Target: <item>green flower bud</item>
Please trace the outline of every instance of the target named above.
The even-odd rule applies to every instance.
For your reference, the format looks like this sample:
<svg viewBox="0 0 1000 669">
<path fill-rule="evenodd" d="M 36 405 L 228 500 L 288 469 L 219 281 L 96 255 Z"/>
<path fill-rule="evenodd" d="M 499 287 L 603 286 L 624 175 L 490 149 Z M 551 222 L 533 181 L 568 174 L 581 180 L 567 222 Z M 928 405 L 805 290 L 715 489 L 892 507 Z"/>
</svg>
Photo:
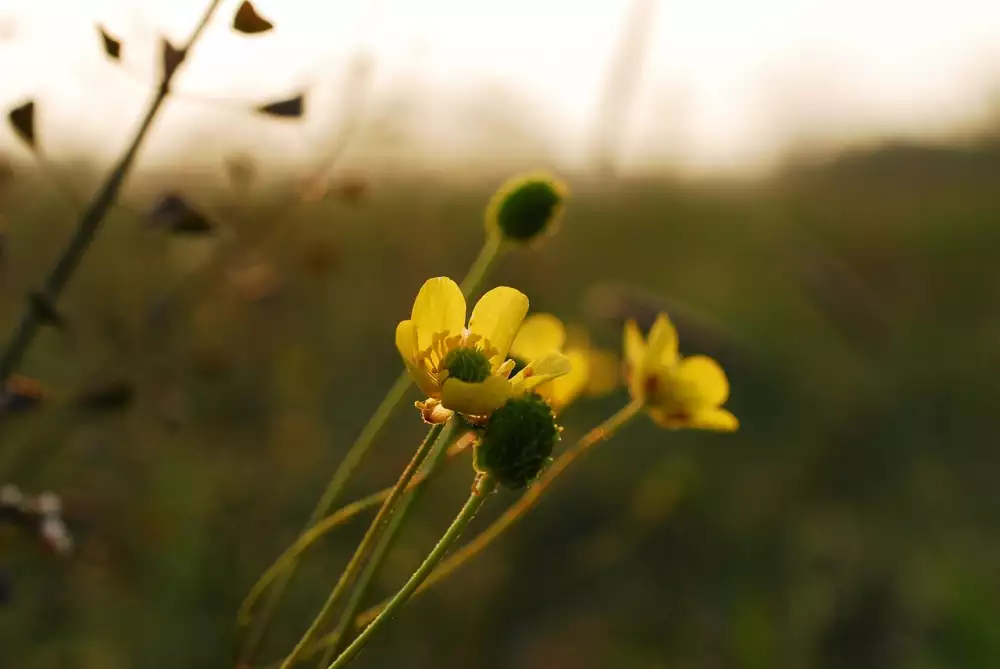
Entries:
<svg viewBox="0 0 1000 669">
<path fill-rule="evenodd" d="M 567 186 L 546 173 L 536 172 L 512 178 L 498 190 L 489 203 L 486 214 L 486 225 L 488 233 L 500 235 L 504 240 L 522 244 L 529 242 L 545 232 L 554 230 L 569 192 Z"/>
<path fill-rule="evenodd" d="M 468 383 L 481 383 L 489 377 L 492 371 L 490 361 L 483 352 L 475 348 L 467 347 L 455 348 L 448 353 L 442 362 L 441 367 L 447 370 L 450 378 L 455 378 Z"/>
<path fill-rule="evenodd" d="M 559 439 L 560 428 L 556 424 L 551 407 L 536 393 L 528 393 L 513 397 L 493 413 L 474 451 L 474 468 L 481 473 L 488 473 L 500 484 L 510 489 L 520 489 L 532 482 L 551 459 L 552 450 Z"/>
</svg>

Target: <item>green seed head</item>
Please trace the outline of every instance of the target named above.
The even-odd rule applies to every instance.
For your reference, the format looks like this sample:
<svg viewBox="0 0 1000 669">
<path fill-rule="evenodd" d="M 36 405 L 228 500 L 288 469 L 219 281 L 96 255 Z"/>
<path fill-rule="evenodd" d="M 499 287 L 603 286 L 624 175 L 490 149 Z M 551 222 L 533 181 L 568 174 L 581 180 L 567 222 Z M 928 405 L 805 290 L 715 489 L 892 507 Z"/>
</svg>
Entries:
<svg viewBox="0 0 1000 669">
<path fill-rule="evenodd" d="M 562 210 L 568 191 L 562 183 L 545 174 L 537 173 L 516 178 L 504 185 L 494 196 L 487 211 L 487 229 L 502 236 L 506 240 L 521 243 L 529 242 L 553 226 Z"/>
<path fill-rule="evenodd" d="M 491 374 L 491 365 L 489 360 L 481 350 L 468 347 L 462 347 L 451 350 L 445 357 L 442 363 L 442 368 L 448 371 L 449 378 L 455 378 L 465 382 L 478 383 L 485 381 Z"/>
<path fill-rule="evenodd" d="M 553 449 L 559 438 L 559 432 L 551 408 L 541 397 L 534 393 L 528 393 L 511 399 L 493 413 L 474 451 L 474 466 L 478 472 L 491 474 L 502 486 L 512 489 L 520 489 L 532 482 L 550 460 Z"/>
</svg>

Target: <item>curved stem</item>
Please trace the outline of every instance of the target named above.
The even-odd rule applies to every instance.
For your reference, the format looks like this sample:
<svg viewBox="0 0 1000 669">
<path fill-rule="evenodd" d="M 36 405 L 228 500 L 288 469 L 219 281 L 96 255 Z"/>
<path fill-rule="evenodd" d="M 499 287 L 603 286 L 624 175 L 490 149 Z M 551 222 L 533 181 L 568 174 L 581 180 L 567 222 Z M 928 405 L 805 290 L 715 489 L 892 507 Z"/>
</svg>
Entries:
<svg viewBox="0 0 1000 669">
<path fill-rule="evenodd" d="M 321 609 L 308 629 L 282 664 L 282 669 L 286 669 L 294 664 L 303 649 L 326 621 L 326 617 L 333 608 L 347 585 L 352 582 L 362 567 L 365 559 L 379 538 L 385 522 L 394 510 L 397 502 L 418 470 L 434 444 L 442 435 L 445 430 L 446 424 L 439 424 L 431 427 L 426 436 L 385 501 Z M 454 423 L 449 420 L 447 434 L 451 433 Z"/>
<path fill-rule="evenodd" d="M 211 0 L 188 40 L 181 49 L 177 50 L 164 44 L 163 74 L 156 94 L 128 147 L 100 189 L 81 216 L 74 234 L 46 278 L 42 289 L 29 303 L 11 337 L 0 355 L 0 388 L 4 388 L 9 377 L 16 370 L 38 330 L 46 321 L 44 309 L 53 310 L 56 302 L 75 272 L 86 251 L 95 237 L 106 215 L 114 203 L 138 152 L 169 92 L 171 82 L 184 59 L 198 40 L 220 4 L 220 0 Z"/>
<path fill-rule="evenodd" d="M 264 573 L 244 600 L 238 612 L 238 622 L 242 625 L 249 624 L 252 609 L 269 585 L 281 575 L 291 562 L 295 560 L 308 548 L 320 538 L 362 512 L 383 503 L 394 489 L 390 486 L 369 495 L 340 508 L 317 523 L 299 537 Z M 448 458 L 455 457 L 466 450 L 474 440 L 474 432 L 468 432 L 453 443 L 446 451 Z M 405 490 L 410 491 L 415 489 L 442 469 L 438 468 L 432 469 L 428 467 L 425 471 L 417 472 Z M 405 496 L 399 503 L 398 510 L 390 520 L 390 528 L 386 530 L 391 532 L 391 525 L 403 510 L 403 505 L 407 503 Z M 434 460 L 433 450 L 427 459 Z"/>
<path fill-rule="evenodd" d="M 502 242 L 499 235 L 488 234 L 485 242 L 479 254 L 467 272 L 460 285 L 463 295 L 468 299 L 479 289 L 485 277 L 500 254 L 502 247 Z"/>
<path fill-rule="evenodd" d="M 338 466 L 303 529 L 304 534 L 328 514 L 335 500 L 397 405 L 405 395 L 413 381 L 405 370 L 396 380 Z M 275 578 L 269 595 L 255 621 L 249 618 L 249 613 L 244 613 L 239 624 L 243 626 L 253 624 L 243 644 L 241 663 L 249 665 L 287 588 L 297 569 L 298 560 L 294 559 L 285 564 L 279 578 Z M 477 291 L 495 262 L 501 255 L 502 247 L 497 235 L 487 235 L 484 245 L 460 284 L 466 299 Z M 259 582 L 253 589 L 262 589 Z"/>
<path fill-rule="evenodd" d="M 405 521 L 409 511 L 419 500 L 426 487 L 418 483 L 400 502 L 385 531 L 372 553 L 368 563 L 357 581 L 336 628 L 329 636 L 334 641 L 327 648 L 318 666 L 325 667 L 347 644 L 354 619 L 362 604 L 373 579 L 379 572 L 386 556 L 391 549 L 398 535 L 398 531 Z M 424 474 L 425 479 L 431 478 L 437 473 L 443 470 L 440 466 L 445 457 L 451 457 L 465 450 L 466 446 L 476 440 L 475 432 L 467 432 L 450 447 L 445 449 L 443 441 L 440 447 L 436 446 L 427 459 Z"/>
<path fill-rule="evenodd" d="M 507 530 L 531 509 L 545 490 L 578 458 L 597 444 L 609 438 L 621 427 L 641 411 L 643 404 L 634 401 L 590 431 L 570 448 L 563 452 L 504 514 L 471 541 L 464 545 L 433 571 L 417 592 L 422 592 L 445 578 L 483 550 Z M 356 626 L 362 627 L 379 615 L 388 602 L 383 602 L 363 612 L 356 621 Z"/>
<path fill-rule="evenodd" d="M 492 479 L 482 474 L 473 487 L 473 491 L 463 507 L 432 551 L 403 587 L 389 601 L 379 614 L 327 669 L 341 669 L 358 655 L 373 635 L 389 620 L 396 610 L 403 606 L 416 591 L 444 556 L 448 549 L 459 537 L 473 518 L 495 485 Z"/>
</svg>

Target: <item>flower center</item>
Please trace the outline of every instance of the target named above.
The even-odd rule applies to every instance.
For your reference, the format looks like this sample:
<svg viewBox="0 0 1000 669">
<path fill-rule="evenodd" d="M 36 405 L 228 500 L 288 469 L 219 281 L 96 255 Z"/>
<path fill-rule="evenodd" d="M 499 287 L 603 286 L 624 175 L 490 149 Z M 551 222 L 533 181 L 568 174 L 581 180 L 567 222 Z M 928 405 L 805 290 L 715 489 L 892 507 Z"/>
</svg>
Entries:
<svg viewBox="0 0 1000 669">
<path fill-rule="evenodd" d="M 441 368 L 447 371 L 449 378 L 455 378 L 468 383 L 479 383 L 485 381 L 490 375 L 492 370 L 489 358 L 479 349 L 470 347 L 460 347 L 449 351 L 441 363 Z"/>
</svg>

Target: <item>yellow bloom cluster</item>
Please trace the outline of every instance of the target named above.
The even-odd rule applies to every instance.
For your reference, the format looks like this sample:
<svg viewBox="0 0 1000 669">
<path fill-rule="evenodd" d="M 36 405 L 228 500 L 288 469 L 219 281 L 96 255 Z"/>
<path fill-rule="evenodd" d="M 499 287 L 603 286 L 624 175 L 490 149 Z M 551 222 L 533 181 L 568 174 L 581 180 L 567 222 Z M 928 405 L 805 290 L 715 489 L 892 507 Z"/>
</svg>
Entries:
<svg viewBox="0 0 1000 669">
<path fill-rule="evenodd" d="M 428 400 L 418 403 L 427 422 L 441 423 L 457 412 L 480 424 L 512 397 L 534 390 L 558 413 L 588 389 L 596 352 L 585 345 L 566 346 L 567 334 L 563 323 L 551 314 L 537 313 L 527 317 L 529 298 L 511 287 L 497 287 L 481 296 L 466 325 L 466 302 L 458 285 L 447 277 L 436 277 L 425 282 L 414 303 L 411 318 L 398 324 L 395 343 L 409 372 Z M 714 359 L 703 355 L 680 357 L 676 330 L 666 314 L 659 315 L 645 340 L 634 321 L 627 322 L 624 333 L 625 376 L 631 396 L 645 405 L 652 418 L 665 429 L 694 428 L 734 432 L 738 427 L 738 419 L 722 406 L 729 396 L 729 383 L 723 370 Z"/>
<path fill-rule="evenodd" d="M 516 362 L 506 357 L 527 313 L 529 304 L 527 296 L 511 287 L 499 287 L 489 291 L 477 302 L 466 325 L 466 303 L 460 287 L 448 277 L 436 277 L 424 283 L 413 305 L 410 319 L 399 323 L 396 330 L 396 346 L 410 374 L 428 400 L 420 405 L 428 422 L 443 422 L 455 411 L 475 420 L 483 420 L 512 397 L 533 389 L 541 384 L 570 372 L 571 361 L 556 349 L 542 350 L 511 378 Z"/>
</svg>

